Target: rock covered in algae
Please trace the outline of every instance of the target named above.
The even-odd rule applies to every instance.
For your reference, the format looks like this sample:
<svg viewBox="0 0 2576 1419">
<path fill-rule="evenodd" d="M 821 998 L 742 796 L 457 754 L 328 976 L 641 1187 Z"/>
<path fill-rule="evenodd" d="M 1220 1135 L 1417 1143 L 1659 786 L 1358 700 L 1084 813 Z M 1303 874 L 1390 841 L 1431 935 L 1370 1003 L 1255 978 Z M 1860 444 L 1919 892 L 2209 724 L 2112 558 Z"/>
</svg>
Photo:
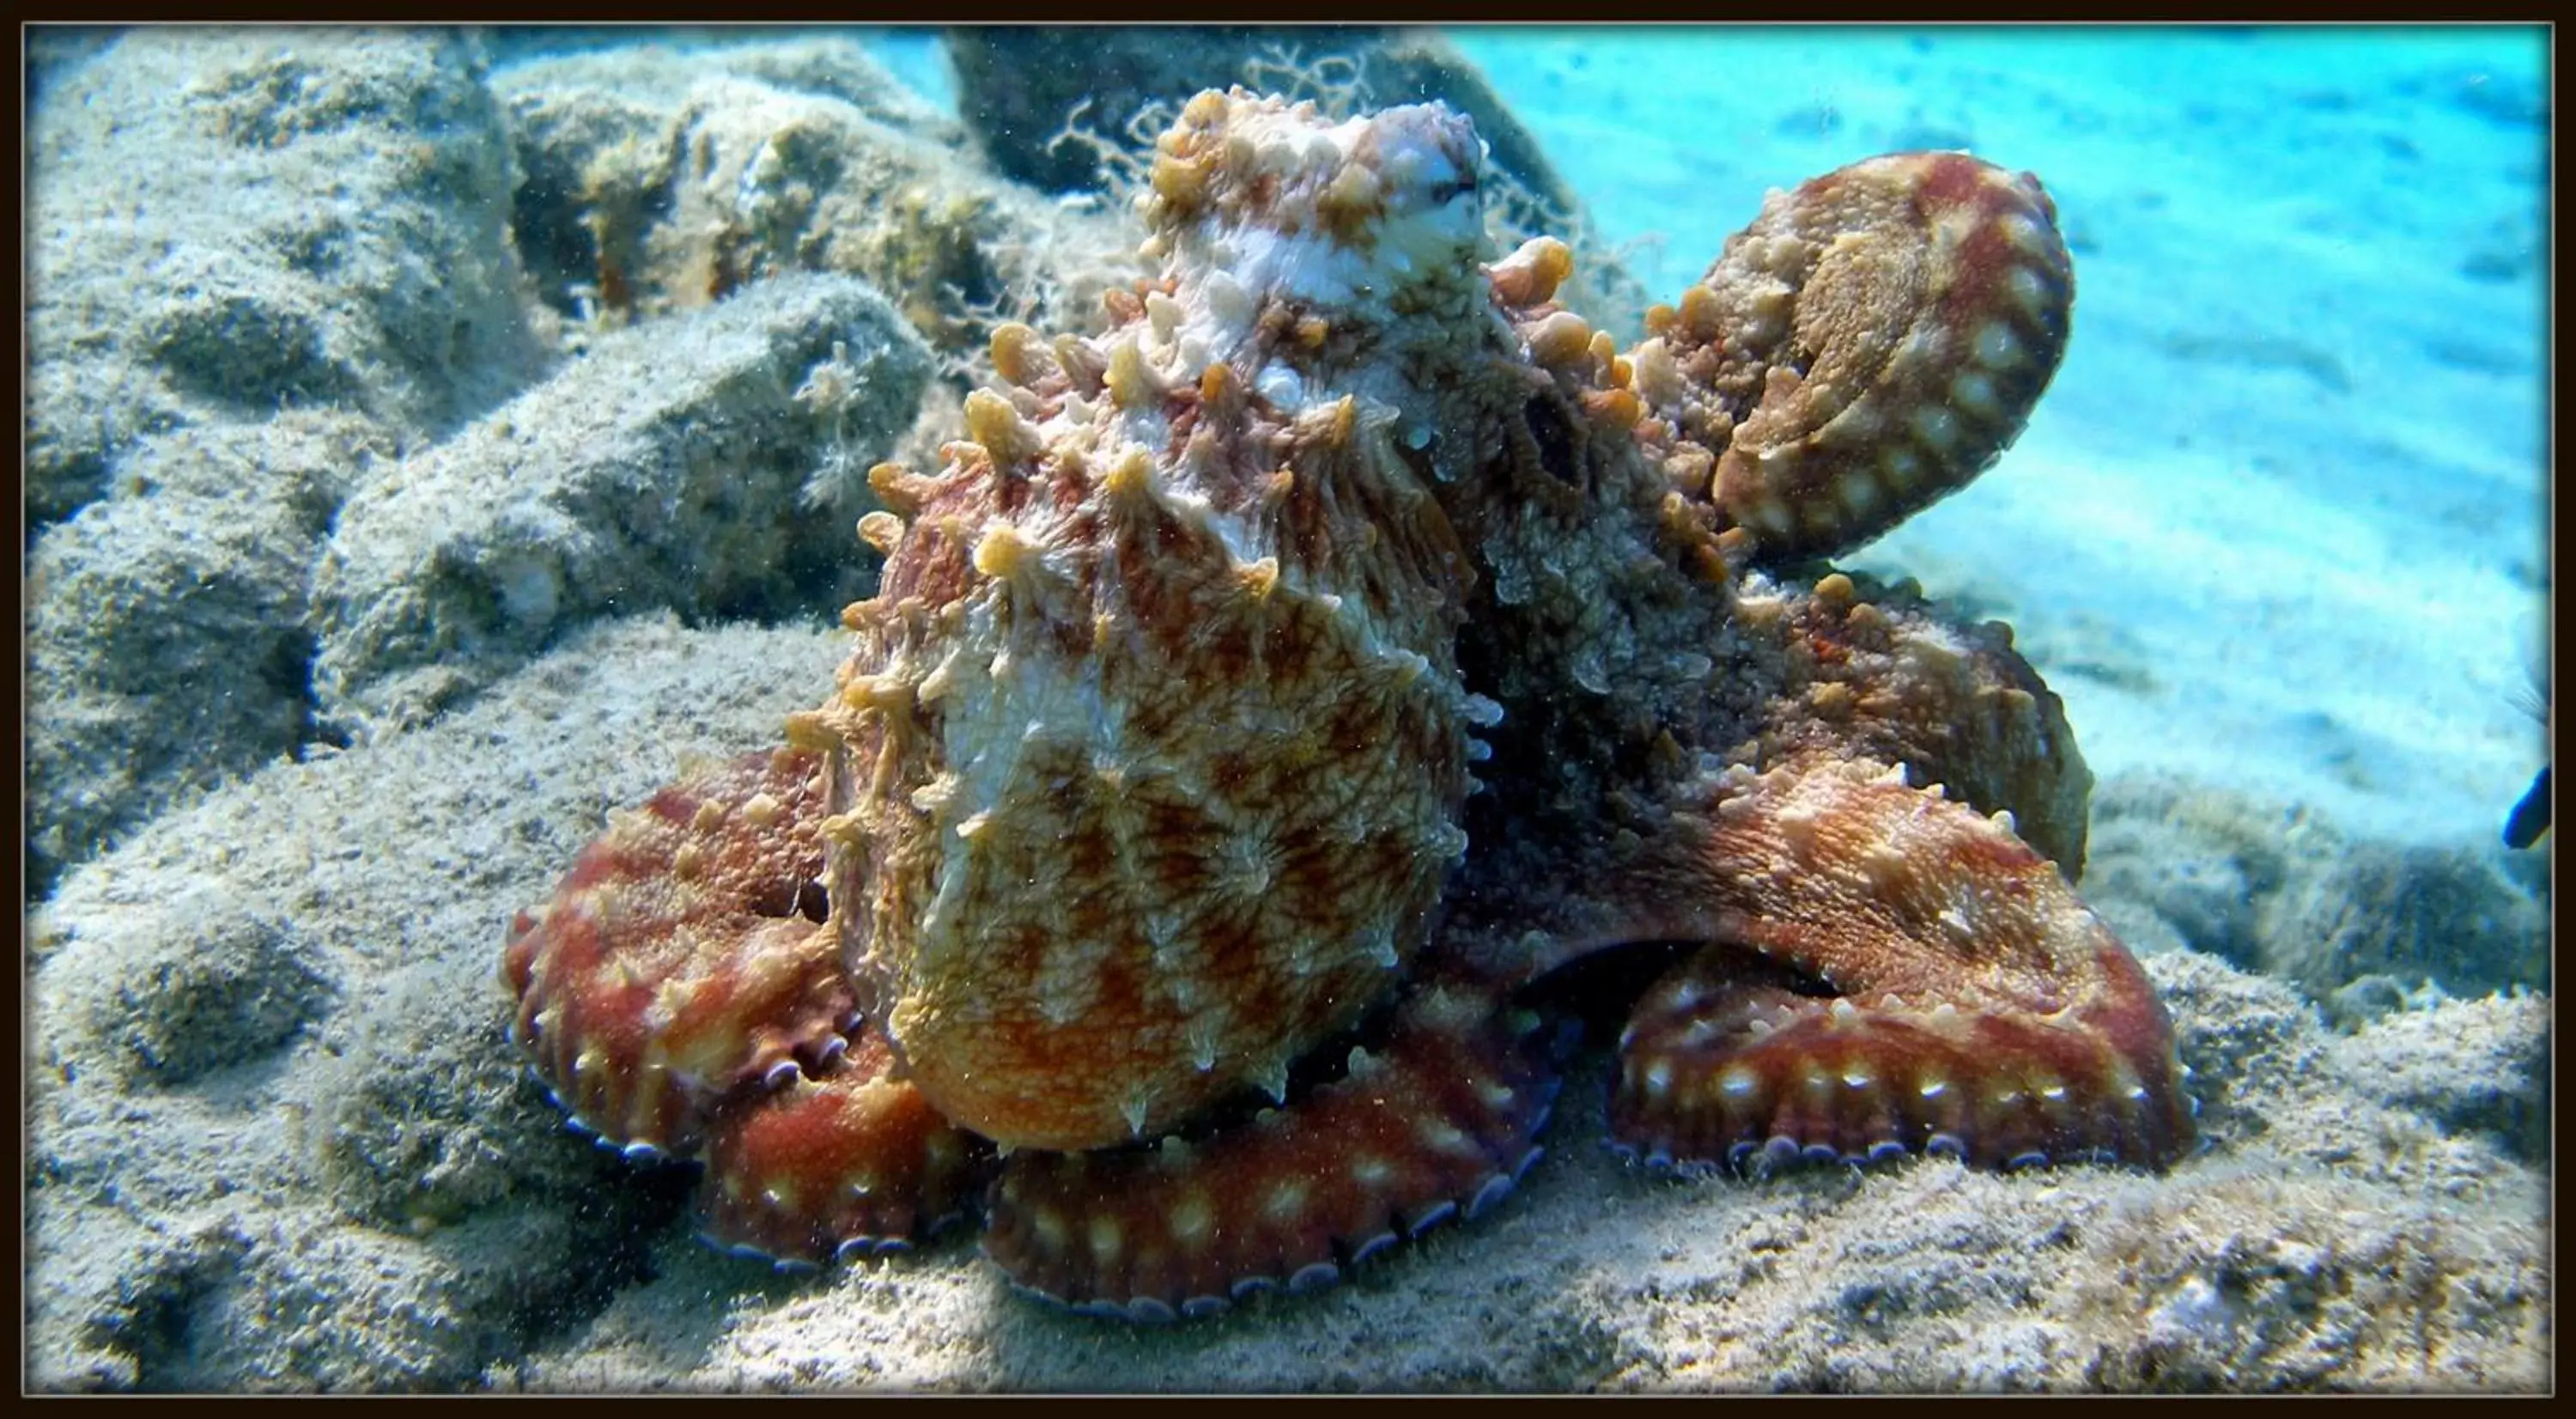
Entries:
<svg viewBox="0 0 2576 1419">
<path fill-rule="evenodd" d="M 406 434 L 435 430 L 486 406 L 541 363 L 542 352 L 518 304 L 507 225 L 514 174 L 507 140 L 472 42 L 447 33 L 325 29 L 207 30 L 140 28 L 59 69 L 29 114 L 29 513 L 39 522 L 62 516 L 109 489 L 117 460 L 144 434 L 186 424 L 267 419 L 283 405 L 350 405 Z"/>
<path fill-rule="evenodd" d="M 515 230 L 545 299 L 561 312 L 618 323 L 700 306 L 772 275 L 813 270 L 846 272 L 875 283 L 938 350 L 956 356 L 979 344 L 1001 310 L 1058 323 L 1088 309 L 1098 289 L 1072 251 L 1107 269 L 1119 244 L 1106 220 L 1061 207 L 958 158 L 963 131 L 893 81 L 855 41 L 800 36 L 679 51 L 649 45 L 531 58 L 499 70 L 492 79 L 525 173 Z"/>
<path fill-rule="evenodd" d="M 311 564 L 334 509 L 373 458 L 476 412 L 543 366 L 545 347 L 519 304 L 507 220 L 513 172 L 507 143 L 472 43 L 433 33 L 277 29 L 226 33 L 149 28 L 89 37 L 85 52 L 49 63 L 28 112 L 27 510 L 30 521 L 30 869 L 36 890 L 147 815 L 311 737 L 304 602 Z"/>
<path fill-rule="evenodd" d="M 769 281 L 719 306 L 600 338 L 586 357 L 450 438 L 384 471 L 347 501 L 315 574 L 316 687 L 325 712 L 362 724 L 422 718 L 516 665 L 571 625 L 610 611 L 665 606 L 693 616 L 780 614 L 802 605 L 850 562 L 846 527 L 863 497 L 856 473 L 906 426 L 930 369 L 929 353 L 881 297 L 855 278 L 819 274 Z"/>
</svg>

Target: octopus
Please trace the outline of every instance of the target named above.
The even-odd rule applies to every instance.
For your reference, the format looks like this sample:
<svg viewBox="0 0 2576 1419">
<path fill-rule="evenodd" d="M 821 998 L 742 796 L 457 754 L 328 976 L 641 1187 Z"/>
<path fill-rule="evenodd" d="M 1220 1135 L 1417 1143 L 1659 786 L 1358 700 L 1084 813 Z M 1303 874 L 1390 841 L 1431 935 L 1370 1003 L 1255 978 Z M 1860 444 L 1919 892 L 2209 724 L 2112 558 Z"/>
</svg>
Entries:
<svg viewBox="0 0 2576 1419">
<path fill-rule="evenodd" d="M 2040 183 L 1955 152 L 1880 156 L 1780 192 L 1629 349 L 1556 302 L 1574 258 L 1552 237 L 1493 252 L 1479 207 L 1480 144 L 1467 120 L 1434 103 L 1343 118 L 1240 90 L 1198 94 L 1158 141 L 1138 203 L 1150 276 L 1109 292 L 1097 333 L 1053 335 L 1006 323 L 936 472 L 880 464 L 858 536 L 883 557 L 877 591 L 842 614 L 854 643 L 824 702 L 787 718 L 778 748 L 701 768 L 611 823 L 505 942 L 513 1041 L 577 1126 L 637 1158 L 700 1158 L 702 1232 L 719 1245 L 797 1267 L 904 1249 L 961 1220 L 1017 1288 L 1091 1314 L 1162 1323 L 1332 1283 L 1391 1247 L 1500 1205 L 1535 1161 L 1575 1038 L 1567 968 L 1617 952 L 1644 960 L 1610 1071 L 1609 1141 L 1638 1166 L 1692 1174 L 1949 1155 L 1971 1166 L 2171 1165 L 2194 1139 L 2169 1019 L 2134 958 L 2077 896 L 2090 782 L 2061 706 L 1998 623 L 1975 625 L 1828 562 L 1973 479 L 2016 437 L 2065 349 L 2074 277 Z"/>
</svg>

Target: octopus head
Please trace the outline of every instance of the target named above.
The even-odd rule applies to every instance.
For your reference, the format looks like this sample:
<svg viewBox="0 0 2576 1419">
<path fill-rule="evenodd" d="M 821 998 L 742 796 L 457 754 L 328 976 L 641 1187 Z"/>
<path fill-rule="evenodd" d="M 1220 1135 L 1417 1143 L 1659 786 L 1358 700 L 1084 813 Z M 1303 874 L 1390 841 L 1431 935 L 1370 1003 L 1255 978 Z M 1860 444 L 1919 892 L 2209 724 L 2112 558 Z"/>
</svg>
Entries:
<svg viewBox="0 0 2576 1419">
<path fill-rule="evenodd" d="M 1267 317 L 1316 322 L 1339 331 L 1388 332 L 1400 326 L 1424 328 L 1423 316 L 1454 316 L 1482 305 L 1486 289 L 1477 265 L 1485 243 L 1478 181 L 1484 146 L 1467 119 L 1439 104 L 1410 105 L 1326 125 L 1311 106 L 1236 92 L 1199 94 L 1161 141 L 1142 209 L 1153 231 L 1145 250 L 1166 260 L 1168 274 L 1207 294 L 1213 315 L 1250 327 Z"/>
<path fill-rule="evenodd" d="M 811 719 L 826 757 L 831 900 L 851 981 L 920 1089 L 947 1118 L 1010 1146 L 1079 1151 L 1158 1136 L 1230 1095 L 1285 1097 L 1290 1065 L 1388 995 L 1467 843 L 1459 824 L 1475 725 L 1492 711 L 1464 690 L 1453 655 L 1470 568 L 1445 514 L 1393 445 L 1386 332 L 1456 327 L 1425 312 L 1450 296 L 1484 310 L 1475 191 L 1476 139 L 1466 121 L 1430 106 L 1330 126 L 1279 101 L 1206 93 L 1164 140 L 1147 205 L 1166 270 L 1112 306 L 1114 329 L 1044 347 L 1013 334 L 1001 389 L 977 393 L 936 477 L 882 469 L 881 592 L 847 615 L 859 639 L 834 702 Z"/>
</svg>

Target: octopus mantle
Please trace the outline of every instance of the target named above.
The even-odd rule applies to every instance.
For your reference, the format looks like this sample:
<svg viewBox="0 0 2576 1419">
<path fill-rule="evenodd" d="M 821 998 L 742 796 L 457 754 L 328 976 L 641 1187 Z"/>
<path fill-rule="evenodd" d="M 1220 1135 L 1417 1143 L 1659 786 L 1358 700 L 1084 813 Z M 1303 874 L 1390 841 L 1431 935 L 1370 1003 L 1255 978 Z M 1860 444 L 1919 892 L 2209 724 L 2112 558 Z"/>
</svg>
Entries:
<svg viewBox="0 0 2576 1419">
<path fill-rule="evenodd" d="M 975 393 L 936 474 L 880 466 L 860 536 L 884 557 L 879 593 L 844 613 L 856 643 L 827 702 L 788 721 L 785 748 L 705 769 L 613 820 L 545 905 L 516 919 L 504 954 L 518 1043 L 577 1123 L 630 1153 L 702 1156 L 704 1229 L 720 1243 L 795 1263 L 901 1247 L 951 1218 L 981 1218 L 986 1253 L 1027 1290 L 1135 1320 L 1207 1313 L 1264 1287 L 1321 1285 L 1398 1240 L 1494 1205 L 1537 1157 L 1560 1062 L 1549 973 L 1586 954 L 1647 943 L 1688 948 L 1637 1004 L 1620 1040 L 1612 1141 L 1645 1163 L 1686 1167 L 1951 1154 L 1977 1166 L 2094 1159 L 2163 1167 L 2193 1136 L 2164 1011 L 2128 953 L 2068 888 L 2082 857 L 2088 779 L 2059 706 L 1998 625 L 1958 626 L 1905 590 L 1869 587 L 1820 564 L 1967 482 L 2011 442 L 2063 353 L 2073 276 L 2040 185 L 1957 153 L 1879 157 L 1778 194 L 1627 351 L 1552 300 L 1573 261 L 1546 237 L 1489 262 L 1470 124 L 1435 104 L 1342 120 L 1243 91 L 1200 94 L 1161 140 L 1141 207 L 1159 276 L 1110 293 L 1099 334 L 995 333 L 995 387 Z"/>
</svg>

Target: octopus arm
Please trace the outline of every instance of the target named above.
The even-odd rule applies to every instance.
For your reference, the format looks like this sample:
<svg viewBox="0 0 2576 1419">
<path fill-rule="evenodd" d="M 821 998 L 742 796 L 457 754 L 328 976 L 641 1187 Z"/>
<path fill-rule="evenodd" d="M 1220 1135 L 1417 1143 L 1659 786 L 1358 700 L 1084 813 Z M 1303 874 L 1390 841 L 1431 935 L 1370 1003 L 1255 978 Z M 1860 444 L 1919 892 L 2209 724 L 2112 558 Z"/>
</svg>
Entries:
<svg viewBox="0 0 2576 1419">
<path fill-rule="evenodd" d="M 1649 311 L 1649 336 L 1627 357 L 1654 443 L 1668 439 L 1667 462 L 1763 565 L 1834 555 L 1867 541 L 1976 478 L 2015 439 L 2065 351 L 2075 283 L 2051 200 L 2036 180 L 1958 153 L 1906 153 L 1864 160 L 1775 196 L 1678 303 Z"/>
<path fill-rule="evenodd" d="M 946 1122 L 913 1085 L 894 1077 L 894 1059 L 881 1034 L 872 1031 L 813 1077 L 798 1075 L 771 1091 L 737 1100 L 716 1115 L 710 1127 L 701 1203 L 703 1235 L 717 1246 L 798 1264 L 904 1249 L 923 1236 L 963 1217 L 991 1169 L 991 1146 Z"/>
<path fill-rule="evenodd" d="M 1023 1288 L 1086 1311 L 1144 1321 L 1208 1314 L 1265 1289 L 1307 1290 L 1335 1282 L 1346 1268 L 1453 1218 L 1479 1216 L 1509 1192 L 1540 1152 L 1533 1139 L 1547 1118 L 1557 1086 L 1537 1018 L 1511 1009 L 1486 989 L 1442 985 L 1410 997 L 1382 1048 L 1354 1050 L 1345 1076 L 1244 1125 L 1192 1142 L 1172 1137 L 1150 1147 L 1094 1153 L 1015 1153 L 993 1188 L 985 1251 Z"/>
<path fill-rule="evenodd" d="M 1780 583 L 1740 602 L 1739 631 L 1774 647 L 1781 660 L 1781 681 L 1756 739 L 1759 763 L 1774 763 L 1816 753 L 1903 765 L 1912 784 L 1943 784 L 1949 795 L 1985 812 L 2008 811 L 2014 833 L 2077 880 L 2083 867 L 2092 779 L 2058 697 L 2014 647 L 2011 629 L 1999 621 L 1975 625 L 1951 621 L 1912 592 L 1834 572 L 1819 578 L 1810 592 Z"/>
<path fill-rule="evenodd" d="M 817 755 L 785 748 L 706 765 L 636 808 L 612 814 L 608 832 L 584 850 L 549 902 L 516 918 L 508 936 L 500 975 L 517 1002 L 511 1032 L 537 1075 L 581 1126 L 632 1152 L 687 1154 L 700 1144 L 709 1112 L 734 1092 L 761 1087 L 837 1051 L 854 1013 L 833 934 L 823 928 Z"/>
<path fill-rule="evenodd" d="M 1650 988 L 1622 1041 L 1613 1134 L 1651 1161 L 1876 1160 L 1914 1151 L 1952 1154 L 1985 1166 L 2104 1159 L 2163 1168 L 2189 1148 L 2194 1132 L 2166 1013 L 2136 961 L 2045 860 L 1996 821 L 1873 764 L 1815 757 L 1756 774 L 1734 770 L 1686 855 L 1647 893 L 1686 902 L 1709 946 Z"/>
</svg>

